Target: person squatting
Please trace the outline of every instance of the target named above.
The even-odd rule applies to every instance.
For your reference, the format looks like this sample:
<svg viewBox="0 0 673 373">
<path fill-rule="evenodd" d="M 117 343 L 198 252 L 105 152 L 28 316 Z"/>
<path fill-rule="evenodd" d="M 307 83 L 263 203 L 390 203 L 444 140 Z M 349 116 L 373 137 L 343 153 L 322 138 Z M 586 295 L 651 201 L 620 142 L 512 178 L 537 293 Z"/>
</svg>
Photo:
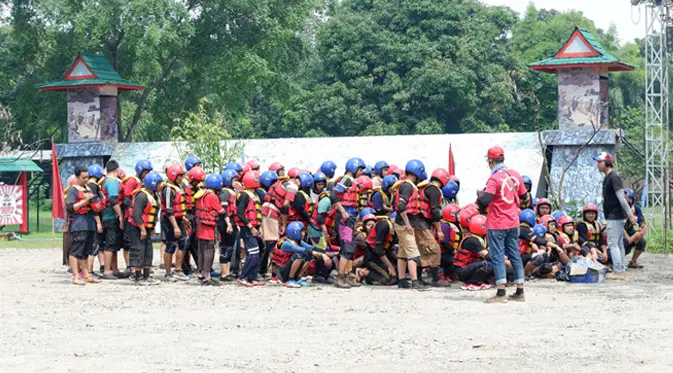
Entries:
<svg viewBox="0 0 673 373">
<path fill-rule="evenodd" d="M 337 164 L 328 160 L 314 173 L 274 162 L 263 173 L 254 159 L 242 164 L 231 161 L 221 174 L 206 174 L 198 157 L 190 155 L 184 164 L 171 163 L 164 170 L 165 177 L 154 171 L 151 161 L 141 160 L 136 163 L 133 175 L 125 175 L 116 161 L 76 169 L 65 191 L 66 223 L 64 241 L 64 263 L 69 265 L 73 284 L 79 285 L 129 277 L 139 286 L 160 284 L 152 275 L 153 252 L 152 241 L 156 225 L 160 223 L 161 248 L 160 265 L 164 282 L 188 281 L 194 277 L 203 285 L 217 286 L 222 282 L 234 282 L 241 286 L 254 287 L 275 283 L 290 288 L 306 287 L 313 283 L 330 284 L 345 289 L 368 284 L 422 290 L 431 287 L 447 287 L 456 281 L 463 290 L 491 289 L 496 283 L 487 223 L 492 194 L 481 192 L 475 202 L 459 206 L 457 198 L 461 180 L 439 167 L 428 176 L 423 161 L 410 159 L 404 169 L 380 160 L 370 167 L 360 158 L 348 159 L 344 175 L 336 175 Z M 591 203 L 584 205 L 577 221 L 566 212 L 553 211 L 549 199 L 532 197 L 532 180 L 526 176 L 517 177 L 522 193 L 516 197 L 518 256 L 526 278 L 554 278 L 573 257 L 581 256 L 609 266 L 611 259 L 604 226 L 598 222 L 599 208 Z M 637 224 L 627 223 L 624 229 L 624 245 L 628 253 L 634 251 L 628 268 L 643 268 L 636 260 L 646 248 L 646 225 L 633 191 L 626 189 L 626 198 L 638 220 Z M 509 251 L 504 257 L 506 282 L 515 283 L 515 273 Z M 503 158 L 492 161 L 493 173 L 503 170 L 504 153 L 500 147 L 493 147 Z M 120 270 L 117 255 L 122 250 L 126 269 Z M 212 270 L 216 254 L 219 258 L 219 270 Z M 523 300 L 523 287 L 517 293 L 514 300 Z M 99 271 L 93 270 L 96 257 L 99 263 Z"/>
</svg>

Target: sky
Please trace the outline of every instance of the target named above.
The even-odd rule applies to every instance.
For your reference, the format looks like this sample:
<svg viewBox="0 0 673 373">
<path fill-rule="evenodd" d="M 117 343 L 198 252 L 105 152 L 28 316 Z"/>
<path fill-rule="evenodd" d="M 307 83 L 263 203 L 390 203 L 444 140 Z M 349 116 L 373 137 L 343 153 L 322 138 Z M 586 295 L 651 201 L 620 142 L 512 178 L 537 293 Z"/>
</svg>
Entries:
<svg viewBox="0 0 673 373">
<path fill-rule="evenodd" d="M 622 43 L 631 41 L 635 38 L 643 38 L 645 33 L 644 8 L 639 11 L 639 7 L 632 7 L 629 0 L 565 0 L 561 1 L 557 0 L 480 0 L 483 2 L 493 5 L 506 5 L 523 15 L 530 2 L 533 2 L 538 9 L 555 9 L 560 11 L 571 10 L 576 10 L 581 12 L 588 18 L 594 21 L 597 28 L 607 30 L 612 23 L 616 26 L 619 38 Z"/>
</svg>

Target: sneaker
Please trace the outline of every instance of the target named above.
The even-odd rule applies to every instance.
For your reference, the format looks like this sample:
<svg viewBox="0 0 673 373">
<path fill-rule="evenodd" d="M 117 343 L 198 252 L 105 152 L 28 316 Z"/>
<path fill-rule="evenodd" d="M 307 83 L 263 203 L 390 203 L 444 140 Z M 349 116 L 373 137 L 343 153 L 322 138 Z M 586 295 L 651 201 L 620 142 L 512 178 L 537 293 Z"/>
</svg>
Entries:
<svg viewBox="0 0 673 373">
<path fill-rule="evenodd" d="M 352 287 L 351 286 L 346 280 L 346 275 L 338 275 L 335 282 L 335 286 L 339 288 L 345 289 L 349 289 Z"/>
<path fill-rule="evenodd" d="M 492 285 L 488 283 L 483 283 L 480 285 L 480 289 L 483 290 L 487 290 L 493 288 L 493 285 Z"/>
<path fill-rule="evenodd" d="M 411 284 L 411 288 L 417 290 L 422 291 L 429 290 L 429 287 L 417 280 L 412 280 Z"/>
<path fill-rule="evenodd" d="M 211 271 L 211 278 L 216 278 L 220 277 L 220 272 L 218 271 Z"/>
<path fill-rule="evenodd" d="M 176 270 L 173 274 L 174 278 L 180 281 L 187 281 L 189 278 L 180 270 Z"/>
<path fill-rule="evenodd" d="M 312 283 L 319 284 L 324 284 L 326 281 L 324 277 L 320 276 L 314 276 L 311 281 Z"/>
<path fill-rule="evenodd" d="M 160 269 L 165 270 L 165 264 L 160 264 L 159 267 Z"/>
<path fill-rule="evenodd" d="M 160 285 L 161 283 L 162 282 L 158 280 L 151 277 L 148 280 L 149 284 L 152 286 Z"/>
<path fill-rule="evenodd" d="M 472 291 L 474 291 L 481 290 L 481 286 L 479 285 L 467 283 L 463 283 L 465 284 L 461 285 L 461 290 Z"/>
<path fill-rule="evenodd" d="M 496 296 L 498 295 L 485 299 L 484 303 L 507 303 L 508 299 L 508 297 L 506 296 Z"/>
<path fill-rule="evenodd" d="M 169 282 L 173 283 L 177 281 L 177 280 L 172 273 L 168 273 L 164 275 L 164 280 L 165 282 Z"/>
<path fill-rule="evenodd" d="M 404 279 L 405 280 L 399 280 L 398 283 L 398 289 L 407 289 L 411 288 L 411 286 L 408 280 Z"/>
<path fill-rule="evenodd" d="M 525 302 L 525 294 L 522 294 L 524 293 L 518 295 L 515 293 L 510 295 L 509 294 L 508 299 L 511 301 Z"/>
<path fill-rule="evenodd" d="M 238 285 L 246 287 L 252 287 L 253 285 L 253 284 L 243 279 L 240 279 L 236 281 Z"/>
<path fill-rule="evenodd" d="M 286 287 L 291 288 L 299 288 L 302 286 L 294 280 L 290 280 L 284 283 L 285 288 Z"/>
<path fill-rule="evenodd" d="M 450 287 L 450 283 L 444 278 L 444 279 L 439 278 L 441 279 L 433 282 L 432 285 L 434 287 Z"/>
<path fill-rule="evenodd" d="M 630 262 L 627 267 L 631 269 L 640 269 L 645 268 L 641 265 L 636 263 Z"/>
<path fill-rule="evenodd" d="M 227 282 L 233 282 L 235 279 L 233 275 L 234 274 L 228 273 L 227 275 L 223 276 L 220 277 L 220 281 Z"/>
<path fill-rule="evenodd" d="M 265 286 L 266 284 L 265 282 L 257 280 L 256 280 L 252 282 L 251 281 L 252 286 L 256 287 Z"/>
<path fill-rule="evenodd" d="M 332 285 L 336 282 L 334 278 L 330 277 L 329 277 L 325 279 L 325 283 L 328 284 Z"/>
<path fill-rule="evenodd" d="M 303 287 L 307 287 L 311 285 L 309 282 L 305 281 L 303 279 L 296 282 L 298 283 L 298 284 Z"/>
<path fill-rule="evenodd" d="M 349 274 L 346 278 L 346 283 L 352 287 L 360 287 L 361 285 L 361 283 L 357 281 L 356 276 L 352 274 Z"/>
<path fill-rule="evenodd" d="M 81 285 L 81 286 L 85 285 L 85 283 L 83 279 L 79 277 L 73 277 L 71 281 L 73 285 Z"/>
<path fill-rule="evenodd" d="M 144 287 L 151 286 L 151 284 L 149 280 L 145 279 L 142 279 L 136 282 L 137 287 L 138 286 L 142 286 Z"/>
<path fill-rule="evenodd" d="M 108 280 L 116 280 L 119 278 L 112 273 L 109 273 L 105 274 L 105 272 L 102 277 L 103 279 Z"/>
<path fill-rule="evenodd" d="M 626 272 L 613 272 L 605 275 L 605 279 L 608 280 L 615 280 L 622 281 L 627 280 L 627 276 Z"/>
</svg>

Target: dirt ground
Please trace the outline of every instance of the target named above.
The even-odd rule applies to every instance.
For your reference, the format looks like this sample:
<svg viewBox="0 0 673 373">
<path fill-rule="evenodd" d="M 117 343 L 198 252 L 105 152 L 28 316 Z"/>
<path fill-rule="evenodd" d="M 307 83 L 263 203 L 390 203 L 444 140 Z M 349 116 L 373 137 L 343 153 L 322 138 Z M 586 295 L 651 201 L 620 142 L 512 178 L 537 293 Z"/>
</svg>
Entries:
<svg viewBox="0 0 673 373">
<path fill-rule="evenodd" d="M 489 305 L 481 302 L 494 291 L 467 292 L 454 288 L 423 292 L 377 287 L 342 290 L 327 286 L 294 289 L 272 286 L 249 289 L 235 286 L 205 287 L 190 283 L 168 284 L 152 287 L 137 287 L 127 280 L 78 287 L 70 284 L 57 250 L 3 249 L 0 264 L 0 372 L 299 372 L 391 372 L 556 372 L 634 372 L 673 371 L 673 270 L 673 256 L 643 255 L 644 270 L 629 272 L 629 281 L 587 285 L 542 281 L 529 282 L 526 290 L 527 302 Z"/>
</svg>

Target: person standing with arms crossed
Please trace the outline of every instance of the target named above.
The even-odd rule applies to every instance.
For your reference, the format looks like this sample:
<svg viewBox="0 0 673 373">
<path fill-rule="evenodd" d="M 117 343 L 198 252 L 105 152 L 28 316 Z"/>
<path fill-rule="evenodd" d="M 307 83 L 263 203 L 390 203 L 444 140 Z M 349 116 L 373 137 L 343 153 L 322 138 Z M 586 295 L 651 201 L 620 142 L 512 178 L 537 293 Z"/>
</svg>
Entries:
<svg viewBox="0 0 673 373">
<path fill-rule="evenodd" d="M 624 266 L 625 249 L 623 240 L 625 223 L 627 218 L 633 224 L 637 223 L 637 217 L 633 214 L 625 196 L 622 179 L 613 167 L 614 163 L 614 157 L 606 152 L 602 152 L 597 156 L 592 157 L 597 163 L 597 167 L 605 176 L 602 183 L 603 189 L 603 210 L 605 218 L 607 222 L 607 239 L 614 272 L 606 275 L 606 279 L 611 280 L 626 280 L 627 277 Z"/>
<path fill-rule="evenodd" d="M 477 191 L 479 202 L 483 205 L 488 207 L 488 212 L 486 224 L 490 254 L 496 281 L 497 291 L 496 296 L 486 299 L 485 303 L 505 303 L 509 300 L 518 301 L 524 301 L 524 271 L 518 248 L 519 224 L 519 200 L 525 197 L 527 190 L 519 173 L 506 167 L 504 163 L 504 150 L 499 146 L 494 146 L 487 151 L 487 160 L 491 174 L 483 191 Z M 505 255 L 513 267 L 515 281 L 517 288 L 516 293 L 507 297 L 505 290 L 505 286 L 507 282 L 506 274 Z"/>
</svg>

